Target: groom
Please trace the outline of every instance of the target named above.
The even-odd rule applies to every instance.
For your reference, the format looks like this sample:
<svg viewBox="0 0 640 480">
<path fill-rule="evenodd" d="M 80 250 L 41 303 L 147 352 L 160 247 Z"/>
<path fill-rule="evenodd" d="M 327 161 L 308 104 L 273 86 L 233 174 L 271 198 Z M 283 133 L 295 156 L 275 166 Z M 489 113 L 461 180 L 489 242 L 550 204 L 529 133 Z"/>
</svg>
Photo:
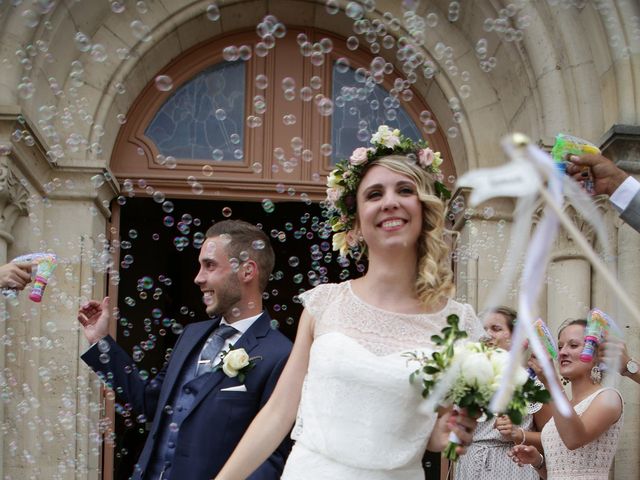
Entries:
<svg viewBox="0 0 640 480">
<path fill-rule="evenodd" d="M 262 310 L 262 295 L 274 265 L 274 253 L 264 232 L 251 224 L 236 220 L 227 220 L 215 224 L 208 230 L 199 257 L 200 270 L 194 280 L 202 291 L 207 313 L 212 319 L 188 325 L 178 339 L 168 362 L 154 379 L 141 380 L 132 358 L 108 335 L 109 320 L 108 297 L 101 303 L 93 300 L 79 310 L 78 319 L 91 346 L 82 358 L 91 368 L 108 381 L 133 408 L 138 415 L 143 414 L 152 427 L 132 477 L 141 480 L 209 479 L 216 476 L 256 414 L 269 398 L 291 350 L 291 342 L 280 332 L 271 328 L 269 314 Z M 286 439 L 261 467 L 248 478 L 252 480 L 275 480 L 280 478 L 290 444 Z M 236 349 L 244 349 L 255 365 L 248 371 L 239 364 L 225 363 L 224 370 L 219 367 L 221 353 L 228 350 L 231 345 Z M 241 375 L 234 376 L 239 368 Z"/>
</svg>

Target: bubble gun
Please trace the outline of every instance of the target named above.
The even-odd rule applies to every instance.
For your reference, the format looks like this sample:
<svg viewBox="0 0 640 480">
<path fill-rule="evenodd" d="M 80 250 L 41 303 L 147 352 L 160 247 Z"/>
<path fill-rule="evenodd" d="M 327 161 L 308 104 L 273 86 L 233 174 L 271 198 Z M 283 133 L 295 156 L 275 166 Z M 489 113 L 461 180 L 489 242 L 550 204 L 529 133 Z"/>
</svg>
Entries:
<svg viewBox="0 0 640 480">
<path fill-rule="evenodd" d="M 586 154 L 601 154 L 600 149 L 591 143 L 583 139 L 569 135 L 560 133 L 556 137 L 556 139 L 551 151 L 551 156 L 559 170 L 564 174 L 566 173 L 566 163 L 568 155 L 575 155 L 580 156 Z M 593 185 L 591 180 L 585 180 L 585 190 L 593 195 Z"/>
<path fill-rule="evenodd" d="M 47 253 L 32 253 L 17 257 L 12 260 L 13 263 L 30 263 L 36 265 L 35 279 L 29 295 L 29 299 L 35 302 L 41 302 L 44 291 L 53 272 L 57 265 L 57 258 L 55 254 Z M 8 297 L 15 297 L 16 293 L 15 289 L 4 289 L 3 294 Z"/>
<path fill-rule="evenodd" d="M 542 319 L 538 318 L 534 323 L 534 328 L 537 335 L 539 339 L 547 351 L 552 360 L 557 360 L 558 354 L 557 346 L 555 340 L 548 327 Z M 535 373 L 530 367 L 528 371 L 531 378 L 535 378 Z"/>
<path fill-rule="evenodd" d="M 542 319 L 538 318 L 534 323 L 534 327 L 539 339 L 546 349 L 550 356 L 553 360 L 557 360 L 558 356 L 558 352 L 557 347 L 555 340 L 548 327 Z"/>
<path fill-rule="evenodd" d="M 585 333 L 583 350 L 580 356 L 580 360 L 586 363 L 592 362 L 597 346 L 604 341 L 610 328 L 611 322 L 609 318 L 605 313 L 598 309 L 592 309 L 589 313 L 587 319 L 587 325 Z"/>
</svg>

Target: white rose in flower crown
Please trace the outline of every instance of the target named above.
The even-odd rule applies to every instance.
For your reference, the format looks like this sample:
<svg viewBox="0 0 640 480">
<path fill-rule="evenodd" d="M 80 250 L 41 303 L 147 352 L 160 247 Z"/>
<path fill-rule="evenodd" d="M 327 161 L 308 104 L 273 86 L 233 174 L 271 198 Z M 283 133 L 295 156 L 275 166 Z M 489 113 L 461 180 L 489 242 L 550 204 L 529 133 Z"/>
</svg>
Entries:
<svg viewBox="0 0 640 480">
<path fill-rule="evenodd" d="M 484 385 L 492 385 L 494 377 L 493 367 L 490 361 L 484 353 L 471 353 L 465 357 L 465 358 L 461 365 L 461 371 L 462 375 L 468 384 L 479 386 Z"/>
<path fill-rule="evenodd" d="M 247 353 L 243 348 L 230 350 L 224 357 L 223 360 L 223 364 L 222 368 L 224 373 L 230 378 L 236 377 L 241 369 L 249 365 L 250 359 Z"/>
<path fill-rule="evenodd" d="M 350 158 L 350 164 L 354 166 L 364 164 L 367 160 L 367 154 L 369 150 L 364 147 L 357 147 L 353 152 Z"/>
<path fill-rule="evenodd" d="M 371 142 L 373 144 L 380 144 L 387 147 L 392 148 L 400 143 L 400 137 L 399 139 L 400 131 L 396 129 L 392 131 L 389 127 L 385 125 L 381 125 L 376 133 L 372 135 Z"/>
</svg>

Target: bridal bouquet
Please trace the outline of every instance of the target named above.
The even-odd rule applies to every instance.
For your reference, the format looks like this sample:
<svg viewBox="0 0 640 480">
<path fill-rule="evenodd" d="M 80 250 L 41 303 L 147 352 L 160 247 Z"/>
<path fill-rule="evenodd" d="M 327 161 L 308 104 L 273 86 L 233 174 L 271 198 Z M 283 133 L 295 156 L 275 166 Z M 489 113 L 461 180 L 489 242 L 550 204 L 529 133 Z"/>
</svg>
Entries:
<svg viewBox="0 0 640 480">
<path fill-rule="evenodd" d="M 466 333 L 458 328 L 458 315 L 448 315 L 447 320 L 447 327 L 443 328 L 441 334 L 432 336 L 432 341 L 441 348 L 430 356 L 416 352 L 405 354 L 412 360 L 418 362 L 421 366 L 410 375 L 410 382 L 422 381 L 422 396 L 433 404 L 434 409 L 440 407 L 453 407 L 459 409 L 466 409 L 470 416 L 477 417 L 483 414 L 489 419 L 495 414 L 488 409 L 492 397 L 495 393 L 506 371 L 509 359 L 508 352 L 502 349 L 490 347 L 480 342 L 457 342 L 467 337 Z M 516 370 L 512 380 L 516 388 L 505 412 L 501 412 L 509 417 L 513 424 L 521 424 L 530 403 L 547 402 L 550 398 L 549 393 L 531 379 L 523 366 Z M 452 431 L 449 437 L 449 443 L 444 452 L 446 458 L 453 461 L 457 460 L 456 448 L 460 442 Z"/>
</svg>

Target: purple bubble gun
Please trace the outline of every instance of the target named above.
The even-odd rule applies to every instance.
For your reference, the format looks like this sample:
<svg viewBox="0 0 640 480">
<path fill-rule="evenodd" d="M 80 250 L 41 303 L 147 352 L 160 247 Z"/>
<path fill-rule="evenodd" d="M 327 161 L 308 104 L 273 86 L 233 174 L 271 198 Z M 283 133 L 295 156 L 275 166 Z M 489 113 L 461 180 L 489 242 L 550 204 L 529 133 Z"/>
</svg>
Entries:
<svg viewBox="0 0 640 480">
<path fill-rule="evenodd" d="M 605 313 L 595 307 L 589 313 L 587 319 L 587 325 L 585 333 L 583 350 L 580 356 L 580 360 L 583 362 L 588 363 L 592 361 L 595 354 L 595 351 L 598 345 L 603 342 L 607 335 L 611 324 L 609 317 Z"/>
</svg>

